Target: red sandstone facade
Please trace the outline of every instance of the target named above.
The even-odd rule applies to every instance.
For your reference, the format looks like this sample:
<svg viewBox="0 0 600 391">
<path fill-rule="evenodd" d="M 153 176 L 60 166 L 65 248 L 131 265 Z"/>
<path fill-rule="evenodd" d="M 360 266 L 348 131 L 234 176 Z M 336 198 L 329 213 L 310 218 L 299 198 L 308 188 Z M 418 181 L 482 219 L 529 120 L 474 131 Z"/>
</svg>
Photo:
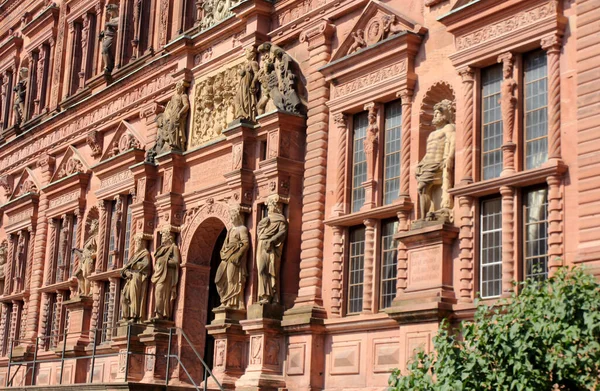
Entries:
<svg viewBox="0 0 600 391">
<path fill-rule="evenodd" d="M 551 275 L 562 266 L 584 264 L 600 275 L 600 116 L 600 0 L 349 0 L 215 1 L 127 0 L 102 2 L 87 0 L 8 0 L 0 4 L 0 234 L 6 261 L 0 303 L 0 384 L 12 386 L 136 382 L 165 384 L 167 336 L 162 326 L 183 329 L 225 388 L 246 390 L 286 388 L 290 390 L 384 389 L 391 367 L 404 368 L 416 348 L 429 350 L 442 317 L 460 320 L 472 316 L 478 294 L 488 303 L 511 294 L 513 280 Z M 134 236 L 142 237 L 153 254 L 165 232 L 174 233 L 181 255 L 172 322 L 150 322 L 155 304 L 152 283 L 145 294 L 145 316 L 128 342 L 120 313 L 121 271 L 134 250 Z M 233 121 L 240 70 L 246 65 L 244 50 L 268 42 L 280 47 L 294 60 L 303 113 L 267 110 L 253 122 Z M 434 106 L 444 99 L 454 102 L 456 131 L 451 216 L 446 222 L 421 224 L 416 173 L 433 126 Z M 239 205 L 250 237 L 243 311 L 214 313 L 220 302 L 213 283 L 232 204 Z M 281 306 L 274 309 L 259 302 L 256 269 L 258 223 L 265 215 L 267 197 L 279 195 L 289 227 L 281 261 Z M 158 119 L 181 81 L 191 104 L 184 123 L 187 141 L 182 151 L 160 154 L 150 163 L 144 157 L 157 141 Z M 83 247 L 90 236 L 89 223 L 98 219 L 97 250 L 89 297 L 79 297 L 76 271 L 81 260 L 70 249 Z M 202 381 L 201 365 L 181 336 L 170 345 L 184 364 L 170 363 L 170 384 L 189 384 L 184 365 L 197 383 Z M 107 75 L 100 32 L 107 30 L 109 2 L 119 12 L 113 44 L 114 67 Z M 17 365 L 34 357 L 40 363 Z"/>
</svg>

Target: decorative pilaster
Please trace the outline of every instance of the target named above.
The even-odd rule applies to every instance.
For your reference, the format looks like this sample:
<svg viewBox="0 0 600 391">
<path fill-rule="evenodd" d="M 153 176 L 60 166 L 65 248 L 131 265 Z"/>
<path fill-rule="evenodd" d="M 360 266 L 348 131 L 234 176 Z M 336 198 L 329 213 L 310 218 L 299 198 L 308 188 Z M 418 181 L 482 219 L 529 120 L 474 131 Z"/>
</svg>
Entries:
<svg viewBox="0 0 600 391">
<path fill-rule="evenodd" d="M 375 244 L 375 227 L 378 221 L 374 219 L 364 219 L 365 231 L 365 238 L 364 261 L 363 299 L 363 313 L 373 313 L 373 290 L 374 268 L 375 256 L 374 252 Z"/>
<path fill-rule="evenodd" d="M 367 179 L 362 185 L 365 190 L 365 200 L 361 210 L 369 210 L 376 207 L 375 192 L 377 182 L 375 178 L 375 169 L 378 151 L 378 140 L 379 132 L 378 119 L 379 105 L 373 102 L 364 106 L 364 110 L 368 110 L 368 122 L 369 124 L 366 131 L 366 136 L 363 142 L 366 157 L 367 171 Z"/>
<path fill-rule="evenodd" d="M 101 294 L 101 281 L 92 281 L 92 296 L 93 300 L 91 317 L 90 322 L 90 330 L 94 330 L 98 328 L 100 310 Z M 90 339 L 95 340 L 95 335 L 94 337 L 95 332 L 90 331 Z"/>
<path fill-rule="evenodd" d="M 25 268 L 25 272 L 24 277 L 25 275 L 24 289 L 28 291 L 31 289 L 31 283 L 33 263 L 34 256 L 35 236 L 35 231 L 32 227 L 28 227 L 28 239 L 27 258 Z"/>
<path fill-rule="evenodd" d="M 131 41 L 132 49 L 132 54 L 131 59 L 132 61 L 139 57 L 139 46 L 141 15 L 141 10 L 142 4 L 141 0 L 134 0 L 133 9 L 133 23 L 134 31 L 133 40 Z"/>
<path fill-rule="evenodd" d="M 51 342 L 51 347 L 55 348 L 59 346 L 60 336 L 59 334 L 62 333 L 61 326 L 60 328 L 62 310 L 64 298 L 64 291 L 59 291 L 56 295 L 56 300 L 54 310 L 54 319 L 50 319 L 50 322 L 54 321 L 51 329 L 55 330 L 55 334 L 50 338 Z"/>
<path fill-rule="evenodd" d="M 564 266 L 563 253 L 563 210 L 562 177 L 554 175 L 547 178 L 548 188 L 548 276 L 551 277 L 557 272 L 560 267 Z"/>
<path fill-rule="evenodd" d="M 10 234 L 8 236 L 8 261 L 6 264 L 5 281 L 4 291 L 4 295 L 8 295 L 12 292 L 12 288 L 14 284 L 13 267 L 15 261 L 16 239 L 16 235 Z"/>
<path fill-rule="evenodd" d="M 116 323 L 115 318 L 115 304 L 118 299 L 117 294 L 117 289 L 118 279 L 112 276 L 109 280 L 109 291 L 110 301 L 108 307 L 107 321 L 107 325 L 111 326 Z M 111 340 L 115 330 L 111 329 L 106 329 L 106 340 Z"/>
<path fill-rule="evenodd" d="M 343 252 L 344 246 L 343 242 L 344 238 L 343 235 L 344 231 L 343 227 L 336 226 L 332 228 L 333 232 L 333 252 L 332 271 L 333 277 L 332 277 L 331 300 L 331 312 L 333 316 L 339 317 L 342 313 L 341 308 L 342 308 L 343 272 L 343 265 L 344 261 Z"/>
<path fill-rule="evenodd" d="M 0 318 L 0 355 L 5 356 L 8 350 L 7 341 L 7 335 L 6 335 L 8 331 L 7 324 L 9 321 L 8 316 L 10 304 L 5 303 L 1 303 L 2 310 Z"/>
<path fill-rule="evenodd" d="M 106 204 L 104 200 L 100 200 L 98 204 L 99 214 L 99 223 L 98 244 L 96 266 L 96 274 L 106 270 L 106 236 L 108 220 L 108 214 L 106 208 Z"/>
<path fill-rule="evenodd" d="M 469 196 L 460 196 L 458 199 L 461 218 L 460 222 L 459 241 L 459 293 L 458 301 L 461 303 L 468 303 L 472 302 L 473 283 L 473 253 L 474 249 L 473 232 L 473 198 Z"/>
<path fill-rule="evenodd" d="M 515 173 L 515 155 L 516 145 L 513 139 L 515 123 L 515 111 L 517 103 L 516 91 L 517 83 L 513 77 L 514 57 L 512 53 L 509 52 L 501 54 L 498 58 L 498 62 L 503 64 L 503 76 L 504 80 L 501 87 L 501 108 L 503 124 L 503 134 L 504 138 L 502 147 L 503 155 L 503 169 L 500 176 L 510 175 Z"/>
<path fill-rule="evenodd" d="M 56 259 L 55 255 L 56 251 L 56 241 L 58 226 L 58 221 L 54 219 L 47 219 L 47 225 L 49 228 L 49 256 L 47 262 L 45 284 L 49 285 L 53 283 L 55 279 L 55 274 L 56 266 L 55 268 Z"/>
<path fill-rule="evenodd" d="M 29 64 L 27 82 L 25 102 L 25 112 L 21 124 L 22 125 L 34 116 L 36 112 L 36 100 L 38 87 L 37 83 L 38 79 L 37 76 L 37 72 L 38 52 L 31 52 L 27 54 Z"/>
<path fill-rule="evenodd" d="M 90 48 L 94 46 L 90 44 L 90 36 L 91 14 L 86 14 L 83 18 L 83 22 L 81 32 L 81 45 L 82 43 L 81 52 L 81 66 L 78 74 L 79 80 L 79 84 L 78 91 L 83 90 L 88 71 L 89 58 L 90 56 L 89 54 Z"/>
<path fill-rule="evenodd" d="M 63 85 L 61 76 L 63 72 L 63 67 L 65 60 L 63 51 L 64 49 L 65 30 L 67 7 L 60 7 L 57 33 L 54 48 L 52 80 L 52 84 L 49 109 L 53 110 L 56 109 L 62 96 L 62 87 Z"/>
<path fill-rule="evenodd" d="M 4 117 L 5 111 L 4 112 L 7 95 L 8 81 L 8 77 L 5 72 L 4 74 L 0 74 L 0 130 L 4 130 L 5 120 L 5 115 Z M 2 134 L 0 134 L 0 139 L 2 139 Z"/>
<path fill-rule="evenodd" d="M 42 301 L 40 318 L 39 333 L 41 336 L 45 336 L 49 332 L 50 324 L 51 320 L 49 316 L 50 314 L 50 298 L 49 293 L 44 292 L 42 295 Z M 44 345 L 47 343 L 47 340 L 42 340 Z"/>
<path fill-rule="evenodd" d="M 406 199 L 410 199 L 410 167 L 411 135 L 412 106 L 413 90 L 405 89 L 398 94 L 401 98 L 402 112 L 402 127 L 401 150 L 401 173 L 399 197 Z"/>
<path fill-rule="evenodd" d="M 553 35 L 542 39 L 541 46 L 547 52 L 548 74 L 548 159 L 561 159 L 561 154 L 560 101 L 560 66 L 561 36 Z"/>
<path fill-rule="evenodd" d="M 37 57 L 36 72 L 36 91 L 34 101 L 34 116 L 41 114 L 43 107 L 42 108 L 43 103 L 42 101 L 44 81 L 44 72 L 45 64 L 46 60 L 44 55 L 44 44 L 39 49 Z"/>
<path fill-rule="evenodd" d="M 75 70 L 73 68 L 73 60 L 75 53 L 75 25 L 73 20 L 68 23 L 68 32 L 67 43 L 66 60 L 64 63 L 66 68 L 65 73 L 65 87 L 63 92 L 62 99 L 66 99 L 67 97 L 71 95 L 71 92 L 74 81 Z"/>
<path fill-rule="evenodd" d="M 407 286 L 408 270 L 408 253 L 406 245 L 402 241 L 398 240 L 397 243 L 397 282 L 396 287 L 397 291 L 396 298 L 403 294 Z M 408 220 L 408 213 L 405 211 L 398 211 L 397 216 L 399 221 L 398 228 L 397 232 L 404 232 L 408 231 L 409 227 Z"/>
<path fill-rule="evenodd" d="M 303 31 L 300 36 L 300 41 L 308 43 L 309 59 L 309 68 L 307 78 L 307 84 L 308 94 L 312 97 L 308 103 L 308 125 L 306 131 L 305 173 L 304 182 L 310 184 L 304 187 L 302 214 L 302 241 L 300 259 L 300 274 L 299 289 L 296 305 L 308 305 L 322 307 L 322 279 L 323 239 L 325 211 L 325 200 L 322 196 L 326 192 L 327 148 L 329 121 L 328 107 L 324 103 L 329 100 L 330 93 L 329 84 L 319 69 L 328 63 L 331 55 L 331 40 L 335 27 L 326 21 L 323 21 Z"/>
<path fill-rule="evenodd" d="M 347 162 L 346 158 L 347 152 L 347 116 L 342 113 L 337 113 L 333 117 L 338 139 L 337 148 L 336 188 L 336 203 L 334 207 L 333 214 L 337 216 L 344 214 L 345 210 L 346 179 L 346 168 Z"/>
<path fill-rule="evenodd" d="M 514 200 L 515 192 L 513 187 L 507 186 L 501 186 L 500 191 L 502 198 L 502 297 L 510 297 L 514 289 L 512 284 L 516 277 L 515 275 L 514 242 Z"/>
<path fill-rule="evenodd" d="M 463 84 L 463 95 L 464 99 L 463 112 L 463 146 L 463 173 L 461 181 L 462 185 L 473 183 L 473 151 L 474 147 L 473 143 L 475 130 L 474 125 L 474 76 L 475 72 L 472 68 L 467 66 L 459 71 Z"/>
</svg>

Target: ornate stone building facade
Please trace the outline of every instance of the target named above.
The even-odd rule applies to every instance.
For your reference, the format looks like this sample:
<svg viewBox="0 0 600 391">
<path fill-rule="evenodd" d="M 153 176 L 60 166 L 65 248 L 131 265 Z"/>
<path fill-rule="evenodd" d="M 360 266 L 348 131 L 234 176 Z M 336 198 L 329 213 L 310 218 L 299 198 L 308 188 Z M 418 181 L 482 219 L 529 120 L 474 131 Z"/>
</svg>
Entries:
<svg viewBox="0 0 600 391">
<path fill-rule="evenodd" d="M 559 267 L 583 264 L 600 275 L 600 185 L 599 110 L 600 0 L 278 0 L 105 0 L 6 0 L 0 4 L 0 237 L 0 385 L 13 387 L 111 383 L 113 388 L 127 388 L 125 382 L 186 385 L 203 382 L 202 356 L 214 373 L 207 387 L 246 390 L 316 390 L 383 389 L 392 367 L 404 368 L 416 349 L 430 349 L 441 318 L 469 319 L 480 296 L 486 304 L 513 293 L 512 280 L 550 277 Z"/>
</svg>

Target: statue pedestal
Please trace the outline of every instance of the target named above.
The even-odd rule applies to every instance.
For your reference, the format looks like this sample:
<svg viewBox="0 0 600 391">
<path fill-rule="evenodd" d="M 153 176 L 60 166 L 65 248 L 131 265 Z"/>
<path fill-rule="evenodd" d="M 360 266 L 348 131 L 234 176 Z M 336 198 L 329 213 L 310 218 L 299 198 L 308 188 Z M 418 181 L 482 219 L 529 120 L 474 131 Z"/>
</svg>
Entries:
<svg viewBox="0 0 600 391">
<path fill-rule="evenodd" d="M 412 224 L 413 230 L 395 233 L 394 238 L 402 242 L 406 247 L 408 258 L 406 289 L 398 294 L 391 307 L 386 311 L 393 318 L 402 323 L 417 321 L 438 320 L 446 316 L 456 302 L 453 286 L 453 271 L 452 244 L 458 235 L 459 229 L 451 225 L 438 222 L 418 222 Z"/>
<path fill-rule="evenodd" d="M 284 340 L 281 327 L 281 319 L 283 307 L 279 305 L 263 304 L 258 303 L 251 305 L 248 309 L 248 319 L 240 322 L 242 328 L 250 337 L 248 360 L 248 365 L 244 374 L 235 384 L 236 390 L 247 391 L 275 391 L 279 388 L 285 388 L 285 383 L 282 367 L 285 353 Z"/>
<path fill-rule="evenodd" d="M 65 355 L 86 355 L 85 349 L 91 341 L 89 332 L 93 303 L 93 297 L 79 296 L 63 303 L 69 314 L 69 320 L 68 333 L 66 337 L 65 351 Z"/>
<path fill-rule="evenodd" d="M 168 353 L 169 335 L 169 329 L 174 326 L 174 322 L 165 320 L 152 320 L 145 322 L 146 327 L 142 333 L 138 336 L 140 341 L 144 346 L 145 357 L 144 358 L 144 375 L 141 381 L 145 383 L 155 383 L 164 384 L 166 376 L 166 364 L 167 360 L 164 356 Z M 176 332 L 173 330 L 173 339 L 177 338 Z"/>
<path fill-rule="evenodd" d="M 240 322 L 246 318 L 246 311 L 233 309 L 217 308 L 213 310 L 215 318 L 207 328 L 208 333 L 215 338 L 215 345 L 213 363 L 213 374 L 224 389 L 235 390 L 236 382 L 243 374 L 247 356 L 246 349 L 248 338 L 241 327 Z M 218 389 L 216 382 L 210 376 L 208 380 L 207 388 L 212 389 Z"/>
<path fill-rule="evenodd" d="M 113 337 L 111 345 L 112 348 L 119 351 L 119 362 L 117 374 L 115 378 L 116 382 L 139 381 L 142 379 L 144 358 L 144 346 L 140 341 L 139 336 L 144 329 L 144 324 L 135 324 L 131 322 L 122 320 L 118 323 L 117 336 Z"/>
</svg>

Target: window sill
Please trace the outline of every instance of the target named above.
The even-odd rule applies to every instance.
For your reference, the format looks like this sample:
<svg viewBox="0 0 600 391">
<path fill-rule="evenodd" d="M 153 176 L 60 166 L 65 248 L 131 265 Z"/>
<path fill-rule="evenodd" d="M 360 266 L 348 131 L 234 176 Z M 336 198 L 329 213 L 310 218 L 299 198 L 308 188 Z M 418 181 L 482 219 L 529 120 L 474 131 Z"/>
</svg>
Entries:
<svg viewBox="0 0 600 391">
<path fill-rule="evenodd" d="M 380 312 L 371 314 L 359 313 L 338 318 L 326 319 L 324 325 L 329 332 L 344 332 L 349 330 L 356 331 L 370 331 L 380 329 L 397 328 L 397 323 L 384 312 Z"/>
<path fill-rule="evenodd" d="M 75 277 L 71 277 L 70 279 L 57 283 L 46 285 L 40 288 L 39 291 L 43 293 L 52 293 L 60 291 L 65 291 L 70 289 L 71 287 L 76 288 L 77 286 L 76 279 Z"/>
<path fill-rule="evenodd" d="M 481 197 L 498 193 L 501 186 L 508 186 L 520 188 L 538 184 L 545 183 L 547 177 L 556 175 L 561 176 L 568 170 L 568 166 L 560 160 L 550 160 L 541 167 L 525 171 L 521 171 L 511 174 L 488 180 L 473 183 L 456 187 L 450 190 L 449 193 L 454 196 L 462 196 Z"/>
<path fill-rule="evenodd" d="M 356 212 L 339 216 L 333 217 L 325 221 L 325 224 L 329 226 L 352 226 L 362 224 L 367 219 L 383 219 L 395 217 L 397 216 L 397 212 L 402 211 L 410 211 L 412 208 L 412 203 L 406 199 L 398 198 L 393 204 L 378 207 L 368 210 Z"/>
</svg>

